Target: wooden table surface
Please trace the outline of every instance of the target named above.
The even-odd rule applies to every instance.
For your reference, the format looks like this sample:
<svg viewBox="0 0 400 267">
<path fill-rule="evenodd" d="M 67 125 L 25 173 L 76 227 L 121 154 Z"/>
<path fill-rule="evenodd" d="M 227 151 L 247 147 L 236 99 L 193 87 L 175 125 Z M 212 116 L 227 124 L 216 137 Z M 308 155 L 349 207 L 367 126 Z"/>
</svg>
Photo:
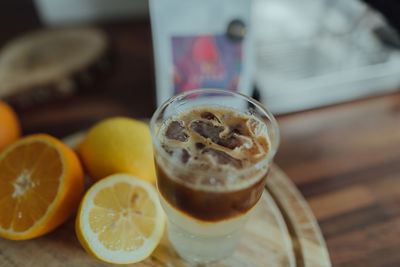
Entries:
<svg viewBox="0 0 400 267">
<path fill-rule="evenodd" d="M 400 93 L 390 95 L 281 117 L 278 120 L 281 128 L 282 140 L 276 162 L 296 184 L 308 202 L 316 217 L 326 240 L 333 266 L 400 266 Z"/>
<path fill-rule="evenodd" d="M 296 184 L 310 205 L 321 227 L 334 266 L 400 266 L 400 93 L 303 112 L 278 117 L 282 136 L 281 145 L 275 161 Z M 80 92 L 69 99 L 59 100 L 22 110 L 18 110 L 24 134 L 45 132 L 61 138 L 90 126 L 101 119 L 112 116 L 122 115 L 140 118 L 150 117 L 155 108 L 153 62 L 149 21 L 125 21 L 98 25 L 110 35 L 113 52 L 113 68 L 88 90 Z M 29 7 L 27 12 L 24 8 L 25 20 L 18 20 L 12 14 L 17 12 L 22 4 L 8 3 L 10 12 L 0 12 L 0 47 L 8 39 L 24 31 L 41 27 L 40 23 L 32 9 L 32 4 L 22 0 Z M 0 10 L 4 10 L 6 5 L 1 3 Z"/>
</svg>

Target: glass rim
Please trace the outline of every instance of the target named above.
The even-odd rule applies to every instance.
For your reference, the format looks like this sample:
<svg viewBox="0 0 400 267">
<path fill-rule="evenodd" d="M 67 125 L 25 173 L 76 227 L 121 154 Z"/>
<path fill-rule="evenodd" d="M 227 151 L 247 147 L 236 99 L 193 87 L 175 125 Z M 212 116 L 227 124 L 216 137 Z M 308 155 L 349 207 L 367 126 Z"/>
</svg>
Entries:
<svg viewBox="0 0 400 267">
<path fill-rule="evenodd" d="M 156 110 L 153 114 L 150 123 L 150 129 L 153 146 L 157 149 L 157 153 L 161 153 L 164 158 L 170 158 L 169 154 L 163 149 L 162 150 L 161 145 L 155 134 L 155 129 L 156 121 L 160 114 L 162 110 L 170 104 L 180 98 L 182 98 L 188 95 L 197 93 L 218 92 L 240 97 L 252 104 L 256 106 L 264 112 L 267 118 L 271 122 L 271 127 L 276 135 L 272 141 L 270 137 L 269 140 L 271 144 L 270 150 L 265 158 L 256 164 L 251 168 L 268 163 L 275 155 L 279 146 L 280 140 L 280 133 L 278 124 L 275 118 L 271 112 L 263 105 L 258 101 L 249 96 L 242 93 L 230 90 L 224 89 L 204 88 L 196 89 L 180 93 L 171 97 L 162 103 Z M 168 163 L 178 166 L 182 168 L 181 164 L 177 164 L 172 161 Z"/>
</svg>

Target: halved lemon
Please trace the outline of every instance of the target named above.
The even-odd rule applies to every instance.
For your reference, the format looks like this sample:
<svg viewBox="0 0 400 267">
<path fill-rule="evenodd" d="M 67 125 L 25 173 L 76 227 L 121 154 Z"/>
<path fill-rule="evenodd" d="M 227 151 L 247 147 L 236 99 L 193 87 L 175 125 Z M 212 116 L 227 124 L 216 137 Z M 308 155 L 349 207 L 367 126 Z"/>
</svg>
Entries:
<svg viewBox="0 0 400 267">
<path fill-rule="evenodd" d="M 80 205 L 76 222 L 76 231 L 79 241 L 88 253 L 100 260 L 111 263 L 124 264 L 139 262 L 149 256 L 159 243 L 163 234 L 165 226 L 165 216 L 158 199 L 157 193 L 152 185 L 129 174 L 115 174 L 99 181 L 90 188 L 85 195 Z"/>
</svg>

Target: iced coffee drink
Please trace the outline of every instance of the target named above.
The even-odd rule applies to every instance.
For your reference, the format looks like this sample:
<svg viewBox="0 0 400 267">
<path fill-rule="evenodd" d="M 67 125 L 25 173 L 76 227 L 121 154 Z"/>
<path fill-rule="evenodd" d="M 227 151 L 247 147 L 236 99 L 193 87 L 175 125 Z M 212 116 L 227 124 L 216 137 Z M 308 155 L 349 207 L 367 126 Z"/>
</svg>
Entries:
<svg viewBox="0 0 400 267">
<path fill-rule="evenodd" d="M 215 261 L 229 256 L 235 248 L 241 235 L 245 223 L 252 209 L 258 201 L 262 195 L 269 168 L 269 163 L 276 149 L 271 139 L 266 116 L 256 116 L 254 105 L 245 107 L 237 103 L 242 109 L 222 104 L 207 104 L 202 101 L 196 101 L 192 98 L 187 99 L 195 104 L 166 116 L 156 125 L 152 125 L 158 188 L 161 203 L 167 215 L 168 221 L 167 229 L 169 238 L 174 247 L 183 258 L 191 261 L 203 263 Z M 221 99 L 222 95 L 218 94 L 214 97 Z M 275 132 L 273 138 L 276 143 L 277 136 Z M 230 92 L 226 94 L 235 94 Z"/>
</svg>

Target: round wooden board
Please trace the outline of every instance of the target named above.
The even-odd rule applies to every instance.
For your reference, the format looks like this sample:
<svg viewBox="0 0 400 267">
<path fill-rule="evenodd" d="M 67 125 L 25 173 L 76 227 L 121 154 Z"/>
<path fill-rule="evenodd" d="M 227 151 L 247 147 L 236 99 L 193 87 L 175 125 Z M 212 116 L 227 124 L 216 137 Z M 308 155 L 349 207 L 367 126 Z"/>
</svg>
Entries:
<svg viewBox="0 0 400 267">
<path fill-rule="evenodd" d="M 252 216 L 246 226 L 244 235 L 235 253 L 229 258 L 223 261 L 208 266 L 214 267 L 271 266 L 331 266 L 328 253 L 318 225 L 306 202 L 292 182 L 278 167 L 274 165 L 267 180 L 266 189 Z M 80 245 L 75 236 L 73 218 L 51 233 L 37 239 L 24 241 L 12 241 L 0 238 L 0 266 L 106 266 L 111 265 L 96 260 L 87 254 Z M 182 267 L 194 265 L 180 259 L 170 244 L 165 234 L 163 239 L 152 255 L 145 260 L 131 266 L 171 266 Z M 83 138 L 84 133 L 79 133 L 64 139 L 66 144 L 73 147 Z"/>
</svg>

